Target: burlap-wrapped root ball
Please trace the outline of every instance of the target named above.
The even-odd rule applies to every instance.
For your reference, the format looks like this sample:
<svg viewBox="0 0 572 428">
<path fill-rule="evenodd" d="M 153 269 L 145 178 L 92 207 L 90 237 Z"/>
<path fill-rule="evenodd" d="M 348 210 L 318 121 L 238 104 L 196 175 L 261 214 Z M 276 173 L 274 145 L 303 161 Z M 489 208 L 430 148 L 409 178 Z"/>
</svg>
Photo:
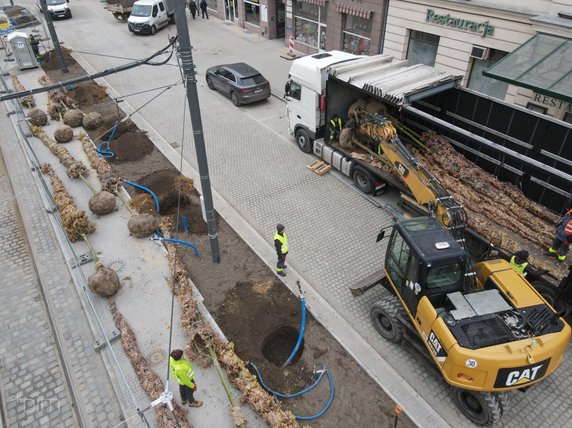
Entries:
<svg viewBox="0 0 572 428">
<path fill-rule="evenodd" d="M 95 214 L 99 215 L 103 215 L 107 214 L 111 212 L 115 209 L 116 203 L 116 199 L 114 195 L 107 191 L 103 190 L 98 193 L 90 198 L 89 203 L 89 209 Z"/>
<path fill-rule="evenodd" d="M 83 117 L 83 127 L 87 130 L 94 130 L 101 126 L 102 122 L 102 118 L 100 113 L 96 112 L 92 112 L 85 114 Z"/>
<path fill-rule="evenodd" d="M 83 117 L 84 115 L 82 111 L 77 109 L 71 109 L 67 111 L 66 112 L 63 117 L 63 122 L 67 125 L 68 125 L 72 127 L 77 127 L 81 125 L 82 125 Z"/>
<path fill-rule="evenodd" d="M 345 148 L 349 150 L 352 146 L 352 133 L 351 129 L 347 128 L 343 128 L 340 133 L 339 140 L 340 145 Z"/>
<path fill-rule="evenodd" d="M 73 138 L 73 131 L 71 127 L 67 125 L 62 125 L 57 128 L 54 133 L 54 139 L 59 143 L 66 143 L 72 140 Z"/>
<path fill-rule="evenodd" d="M 159 217 L 152 214 L 136 214 L 131 217 L 128 222 L 128 228 L 132 235 L 139 238 L 143 238 L 149 236 L 159 229 L 160 223 Z"/>
<path fill-rule="evenodd" d="M 120 286 L 120 283 L 118 275 L 113 269 L 109 268 L 98 262 L 96 265 L 96 272 L 88 278 L 88 285 L 92 292 L 103 297 L 108 297 L 114 295 L 118 290 Z"/>
<path fill-rule="evenodd" d="M 47 124 L 48 118 L 47 114 L 42 110 L 38 108 L 34 108 L 29 111 L 28 116 L 29 120 L 32 125 L 39 126 L 43 126 Z"/>
</svg>

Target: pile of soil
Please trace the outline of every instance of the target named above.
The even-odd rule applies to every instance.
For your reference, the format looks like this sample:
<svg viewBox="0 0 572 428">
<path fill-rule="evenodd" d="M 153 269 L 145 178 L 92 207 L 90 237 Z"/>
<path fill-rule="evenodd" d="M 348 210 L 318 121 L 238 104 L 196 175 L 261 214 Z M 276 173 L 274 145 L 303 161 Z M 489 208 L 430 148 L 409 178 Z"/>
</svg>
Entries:
<svg viewBox="0 0 572 428">
<path fill-rule="evenodd" d="M 330 409 L 321 417 L 311 422 L 312 426 L 393 426 L 395 404 L 326 330 L 308 313 L 304 343 L 293 363 L 284 369 L 280 367 L 294 348 L 300 326 L 301 312 L 300 302 L 236 233 L 225 221 L 216 214 L 217 229 L 221 251 L 221 263 L 212 264 L 207 227 L 202 217 L 199 197 L 195 190 L 184 194 L 179 204 L 177 196 L 173 191 L 179 173 L 156 148 L 151 141 L 128 120 L 119 127 L 109 147 L 118 155 L 110 163 L 116 175 L 152 189 L 160 201 L 161 215 L 171 217 L 176 224 L 179 211 L 178 228 L 173 237 L 194 243 L 199 248 L 199 257 L 190 249 L 181 245 L 180 254 L 193 281 L 205 299 L 205 305 L 230 341 L 234 342 L 237 355 L 246 361 L 253 362 L 261 372 L 267 386 L 283 393 L 295 392 L 309 385 L 314 377 L 313 369 L 328 366 L 336 386 L 336 396 Z M 87 132 L 92 139 L 100 137 L 102 132 L 107 131 L 123 113 L 118 114 L 116 105 L 103 98 L 93 82 L 87 82 L 74 90 L 83 95 L 76 100 L 83 112 L 98 111 L 105 120 L 100 129 Z M 298 415 L 313 415 L 321 410 L 329 398 L 330 388 L 326 375 L 318 387 L 301 397 L 284 401 L 282 406 Z M 413 427 L 411 421 L 403 414 L 399 419 L 398 427 Z M 43 69 L 55 82 L 59 73 L 48 67 Z M 129 185 L 128 192 L 134 197 L 142 193 Z M 78 67 L 69 56 L 68 67 L 76 72 Z M 182 219 L 184 214 L 188 227 L 186 231 Z"/>
</svg>

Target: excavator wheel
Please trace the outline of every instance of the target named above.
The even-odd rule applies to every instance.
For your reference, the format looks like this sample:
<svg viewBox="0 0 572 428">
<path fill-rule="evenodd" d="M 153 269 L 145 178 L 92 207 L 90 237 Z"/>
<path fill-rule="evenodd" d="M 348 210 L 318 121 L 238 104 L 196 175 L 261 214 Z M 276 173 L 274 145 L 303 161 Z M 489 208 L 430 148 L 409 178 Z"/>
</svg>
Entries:
<svg viewBox="0 0 572 428">
<path fill-rule="evenodd" d="M 403 334 L 402 327 L 398 319 L 398 314 L 403 310 L 401 304 L 395 296 L 391 295 L 380 300 L 373 305 L 370 313 L 372 321 L 377 331 L 386 339 L 392 342 L 400 342 Z"/>
<path fill-rule="evenodd" d="M 454 402 L 463 414 L 475 424 L 481 426 L 490 426 L 496 423 L 508 409 L 508 395 L 504 393 L 480 392 L 461 389 L 452 387 L 452 391 Z"/>
</svg>

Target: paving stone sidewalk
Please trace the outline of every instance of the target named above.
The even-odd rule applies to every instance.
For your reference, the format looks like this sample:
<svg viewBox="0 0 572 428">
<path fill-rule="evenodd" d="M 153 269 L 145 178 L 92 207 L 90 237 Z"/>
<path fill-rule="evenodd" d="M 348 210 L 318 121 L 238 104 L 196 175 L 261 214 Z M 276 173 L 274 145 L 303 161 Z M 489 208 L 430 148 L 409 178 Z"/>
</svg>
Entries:
<svg viewBox="0 0 572 428">
<path fill-rule="evenodd" d="M 35 186 L 33 175 L 24 157 L 4 105 L 0 105 L 0 145 L 3 157 L 0 166 L 0 198 L 3 202 L 0 214 L 0 259 L 2 263 L 0 274 L 0 359 L 0 383 L 2 404 L 8 426 L 82 426 L 112 427 L 124 418 L 100 355 L 94 349 L 95 340 L 83 311 L 82 304 L 76 292 L 43 202 Z M 56 339 L 61 340 L 61 347 L 69 373 L 69 383 Z"/>
</svg>

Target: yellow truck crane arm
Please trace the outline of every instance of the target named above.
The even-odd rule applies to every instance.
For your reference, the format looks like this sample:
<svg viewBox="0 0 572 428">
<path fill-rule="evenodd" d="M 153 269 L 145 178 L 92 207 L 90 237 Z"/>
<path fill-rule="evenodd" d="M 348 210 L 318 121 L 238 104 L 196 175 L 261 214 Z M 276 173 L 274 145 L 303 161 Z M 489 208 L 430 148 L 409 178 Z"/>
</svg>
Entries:
<svg viewBox="0 0 572 428">
<path fill-rule="evenodd" d="M 356 134 L 370 141 L 377 150 L 374 154 L 384 163 L 391 166 L 399 175 L 419 205 L 426 207 L 441 223 L 455 235 L 455 231 L 461 231 L 467 225 L 467 217 L 464 208 L 458 204 L 435 177 L 417 161 L 399 138 L 396 130 L 390 120 L 381 116 L 370 113 L 362 109 L 358 109 L 353 115 L 355 122 L 355 130 Z"/>
</svg>

